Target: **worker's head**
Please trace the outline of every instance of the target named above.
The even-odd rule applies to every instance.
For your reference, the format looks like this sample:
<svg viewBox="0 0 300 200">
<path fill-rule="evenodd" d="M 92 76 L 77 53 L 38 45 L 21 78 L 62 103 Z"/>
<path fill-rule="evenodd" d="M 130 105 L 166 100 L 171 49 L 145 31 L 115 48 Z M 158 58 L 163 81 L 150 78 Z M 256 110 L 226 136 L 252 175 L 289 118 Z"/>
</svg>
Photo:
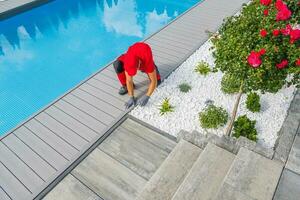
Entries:
<svg viewBox="0 0 300 200">
<path fill-rule="evenodd" d="M 137 57 L 131 54 L 126 53 L 125 55 L 124 62 L 124 68 L 126 71 L 130 76 L 134 76 L 137 72 L 138 65 L 138 61 Z"/>
</svg>

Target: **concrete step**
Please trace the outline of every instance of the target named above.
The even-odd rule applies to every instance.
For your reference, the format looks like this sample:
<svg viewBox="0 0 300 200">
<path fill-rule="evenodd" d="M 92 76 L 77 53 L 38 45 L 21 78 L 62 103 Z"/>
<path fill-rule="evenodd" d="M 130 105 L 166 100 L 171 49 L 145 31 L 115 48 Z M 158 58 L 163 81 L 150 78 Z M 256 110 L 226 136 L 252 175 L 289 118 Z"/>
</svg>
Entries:
<svg viewBox="0 0 300 200">
<path fill-rule="evenodd" d="M 195 163 L 185 179 L 175 194 L 172 200 L 205 200 L 212 199 L 218 191 L 222 184 L 223 180 L 231 166 L 232 163 L 235 157 L 235 155 L 209 142 L 208 144 Z"/>
<path fill-rule="evenodd" d="M 222 186 L 219 191 L 215 199 L 216 200 L 270 200 L 272 199 L 283 168 L 282 164 L 278 162 L 268 159 L 260 155 L 245 148 L 241 148 L 236 157 L 224 181 Z"/>
<path fill-rule="evenodd" d="M 199 156 L 202 151 L 201 149 L 182 139 L 176 146 L 149 181 L 138 196 L 137 200 L 170 200 L 176 191 Z"/>
</svg>

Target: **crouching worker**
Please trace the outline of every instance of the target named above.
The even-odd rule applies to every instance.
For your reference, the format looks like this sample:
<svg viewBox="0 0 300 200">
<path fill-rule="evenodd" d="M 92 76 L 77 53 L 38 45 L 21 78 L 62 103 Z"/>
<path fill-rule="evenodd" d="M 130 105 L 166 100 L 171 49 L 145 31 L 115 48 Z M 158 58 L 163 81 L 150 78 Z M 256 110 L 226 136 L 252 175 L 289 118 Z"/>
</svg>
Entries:
<svg viewBox="0 0 300 200">
<path fill-rule="evenodd" d="M 145 43 L 139 42 L 129 47 L 126 53 L 120 56 L 113 64 L 119 80 L 121 85 L 119 92 L 120 95 L 124 95 L 128 93 L 129 97 L 128 101 L 125 105 L 127 109 L 132 106 L 136 105 L 136 98 L 134 96 L 134 87 L 133 78 L 137 73 L 137 69 L 147 74 L 149 78 L 150 82 L 147 93 L 137 102 L 137 104 L 141 106 L 145 106 L 148 102 L 150 97 L 154 91 L 157 86 L 161 83 L 161 78 L 158 70 L 154 62 L 151 47 Z"/>
</svg>

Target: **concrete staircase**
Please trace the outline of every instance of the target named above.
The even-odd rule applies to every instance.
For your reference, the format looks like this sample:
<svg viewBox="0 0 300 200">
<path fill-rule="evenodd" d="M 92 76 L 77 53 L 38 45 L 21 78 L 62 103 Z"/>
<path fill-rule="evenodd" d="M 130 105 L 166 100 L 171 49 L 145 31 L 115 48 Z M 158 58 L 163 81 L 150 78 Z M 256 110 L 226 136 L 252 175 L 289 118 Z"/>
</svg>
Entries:
<svg viewBox="0 0 300 200">
<path fill-rule="evenodd" d="M 205 143 L 203 139 L 201 145 L 195 145 L 183 139 L 181 139 L 177 145 L 162 164 L 145 185 L 138 195 L 137 200 L 255 200 L 270 200 L 272 199 L 282 172 L 283 164 L 273 160 L 253 151 L 255 148 L 249 144 L 247 140 L 239 143 L 239 148 L 230 146 L 228 142 L 221 142 L 220 138 L 211 139 L 210 137 Z M 224 148 L 224 143 L 231 151 Z M 247 147 L 251 148 L 250 151 Z M 217 144 L 223 144 L 218 146 Z"/>
</svg>

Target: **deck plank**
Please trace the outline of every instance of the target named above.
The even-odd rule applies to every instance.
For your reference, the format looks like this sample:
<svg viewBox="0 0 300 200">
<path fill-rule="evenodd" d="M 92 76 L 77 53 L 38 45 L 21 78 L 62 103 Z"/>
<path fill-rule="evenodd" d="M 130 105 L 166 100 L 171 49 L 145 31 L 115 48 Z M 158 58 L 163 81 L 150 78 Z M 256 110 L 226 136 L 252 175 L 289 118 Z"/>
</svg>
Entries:
<svg viewBox="0 0 300 200">
<path fill-rule="evenodd" d="M 19 158 L 11 151 L 1 142 L 0 145 L 0 162 L 2 162 L 14 175 L 15 176 L 27 187 L 30 192 L 33 192 L 36 188 L 44 183 L 44 181 L 29 167 Z"/>
<path fill-rule="evenodd" d="M 76 150 L 74 146 L 71 145 L 61 138 L 59 137 L 47 128 L 41 124 L 41 123 L 34 119 L 33 119 L 25 125 L 30 130 L 37 136 L 44 141 L 53 148 L 55 149 L 69 161 L 73 158 L 73 156 L 79 151 L 77 150 Z"/>
<path fill-rule="evenodd" d="M 9 147 L 17 156 L 41 177 L 44 181 L 51 177 L 56 171 L 56 170 L 43 159 L 33 151 L 20 140 L 15 136 L 13 135 L 12 137 L 8 137 L 1 141 L 5 144 L 5 145 Z"/>
<path fill-rule="evenodd" d="M 0 184 L 4 192 L 8 194 L 10 198 L 18 200 L 19 199 L 29 200 L 31 196 L 31 192 L 12 174 L 0 161 Z M 2 192 L 3 196 L 5 195 Z"/>
<path fill-rule="evenodd" d="M 66 102 L 67 102 L 71 104 L 78 109 L 94 118 L 98 120 L 105 125 L 108 125 L 112 123 L 114 119 L 114 117 L 110 114 L 99 109 L 92 105 L 91 105 L 88 103 L 73 95 L 68 95 L 63 98 Z"/>
<path fill-rule="evenodd" d="M 68 103 L 65 101 L 62 100 L 56 103 L 55 102 L 55 106 L 66 113 L 72 116 L 79 121 L 80 121 L 96 132 L 100 135 L 104 133 L 103 132 L 106 127 L 106 126 L 104 123 L 97 120 L 91 116 L 84 112 L 80 110 L 74 106 L 69 103 Z"/>
<path fill-rule="evenodd" d="M 46 113 L 50 116 L 58 121 L 66 127 L 80 135 L 81 137 L 90 142 L 91 141 L 98 135 L 97 132 L 89 128 L 85 125 L 79 121 L 65 113 L 59 109 L 53 106 L 49 108 L 44 112 Z"/>
<path fill-rule="evenodd" d="M 67 163 L 67 159 L 53 148 L 46 143 L 35 135 L 28 129 L 24 127 L 20 128 L 14 132 L 15 135 L 27 145 L 30 146 L 31 149 L 42 157 L 52 166 L 57 170 L 63 167 Z"/>
<path fill-rule="evenodd" d="M 82 137 L 78 134 L 71 130 L 66 127 L 50 116 L 45 113 L 40 113 L 36 118 L 39 122 L 45 126 L 50 130 L 54 132 L 66 141 L 67 141 L 73 145 L 76 149 L 82 149 L 86 144 L 87 146 L 88 142 L 89 141 Z"/>
</svg>

